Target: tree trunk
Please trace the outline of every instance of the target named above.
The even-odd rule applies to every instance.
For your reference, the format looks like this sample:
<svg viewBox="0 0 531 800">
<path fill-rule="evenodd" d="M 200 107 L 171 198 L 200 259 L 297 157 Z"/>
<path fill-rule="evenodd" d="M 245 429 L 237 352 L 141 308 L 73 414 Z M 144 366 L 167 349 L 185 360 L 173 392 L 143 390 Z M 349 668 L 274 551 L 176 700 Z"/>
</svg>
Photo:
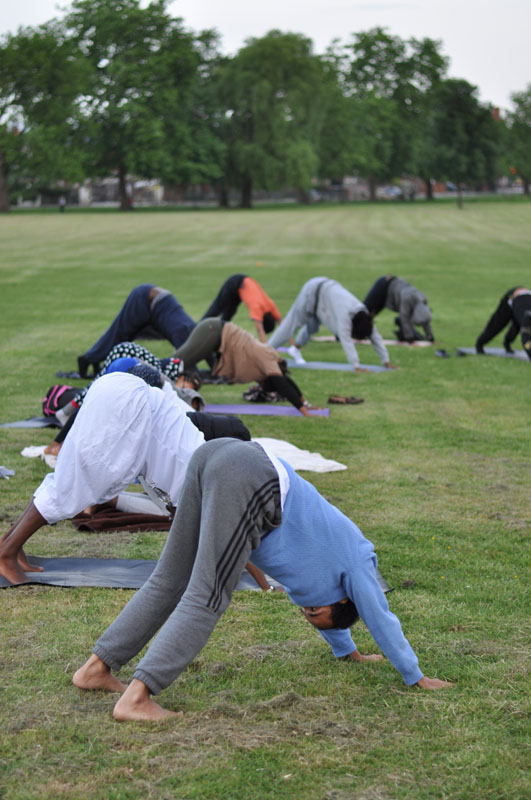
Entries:
<svg viewBox="0 0 531 800">
<path fill-rule="evenodd" d="M 426 188 L 426 200 L 428 201 L 432 201 L 434 200 L 433 191 L 433 187 L 431 181 L 429 178 L 424 180 Z"/>
<path fill-rule="evenodd" d="M 523 185 L 523 193 L 526 197 L 530 195 L 530 182 L 528 178 L 521 176 L 522 181 Z"/>
<path fill-rule="evenodd" d="M 371 202 L 377 201 L 376 200 L 376 181 L 375 177 L 372 175 L 368 177 L 369 187 L 369 198 Z"/>
<path fill-rule="evenodd" d="M 229 209 L 229 192 L 227 184 L 224 182 L 222 182 L 219 188 L 218 196 L 219 200 L 219 207 Z"/>
<path fill-rule="evenodd" d="M 463 209 L 463 206 L 462 183 L 458 181 L 457 186 L 457 204 L 459 209 Z"/>
<path fill-rule="evenodd" d="M 242 183 L 241 194 L 241 207 L 250 209 L 252 206 L 252 180 L 249 176 L 245 176 Z"/>
<path fill-rule="evenodd" d="M 302 204 L 309 205 L 310 203 L 310 195 L 308 191 L 304 190 L 298 190 L 298 202 Z"/>
<path fill-rule="evenodd" d="M 132 196 L 129 195 L 127 190 L 126 173 L 125 167 L 121 164 L 119 167 L 119 187 L 120 209 L 125 211 L 132 210 Z"/>
<path fill-rule="evenodd" d="M 7 179 L 7 169 L 2 152 L 0 150 L 0 212 L 9 212 L 9 195 Z"/>
</svg>

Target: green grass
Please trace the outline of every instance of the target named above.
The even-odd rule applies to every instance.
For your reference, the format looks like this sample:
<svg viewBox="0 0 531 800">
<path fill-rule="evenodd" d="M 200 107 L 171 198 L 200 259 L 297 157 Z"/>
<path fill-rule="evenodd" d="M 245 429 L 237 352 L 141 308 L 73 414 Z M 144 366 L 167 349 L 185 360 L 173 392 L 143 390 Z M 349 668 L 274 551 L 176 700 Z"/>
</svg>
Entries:
<svg viewBox="0 0 531 800">
<path fill-rule="evenodd" d="M 183 720 L 151 727 L 116 724 L 112 718 L 113 696 L 79 693 L 70 677 L 132 593 L 126 591 L 32 587 L 0 592 L 0 796 L 8 798 L 142 798 L 219 799 L 302 798 L 312 800 L 528 797 L 528 585 L 530 365 L 513 360 L 455 357 L 456 346 L 471 345 L 503 292 L 512 285 L 531 282 L 531 205 L 527 203 L 467 203 L 461 212 L 451 203 L 174 213 L 90 214 L 11 214 L 1 219 L 0 418 L 7 421 L 39 413 L 40 400 L 59 369 L 69 369 L 106 326 L 131 288 L 146 281 L 170 288 L 192 316 L 199 318 L 226 276 L 239 271 L 254 275 L 285 313 L 304 281 L 319 274 L 334 277 L 362 298 L 375 278 L 387 273 L 401 274 L 426 292 L 433 308 L 436 339 L 453 357 L 437 359 L 432 349 L 391 348 L 391 358 L 401 369 L 385 374 L 299 372 L 294 376 L 313 403 L 322 404 L 331 393 L 362 395 L 363 406 L 332 407 L 330 419 L 247 418 L 253 435 L 274 436 L 346 463 L 348 471 L 324 475 L 305 474 L 327 498 L 341 507 L 376 544 L 381 570 L 395 590 L 389 598 L 426 673 L 457 682 L 455 690 L 430 694 L 407 688 L 389 663 L 362 667 L 336 660 L 284 596 L 238 592 L 203 653 L 161 698 L 165 706 L 186 711 Z M 164 541 L 161 533 L 84 535 L 65 522 L 37 533 L 27 550 L 41 554 L 156 558 Z M 2 529 L 17 517 L 46 472 L 44 464 L 19 457 L 23 446 L 49 442 L 51 432 L 0 429 L 1 463 L 17 471 L 14 479 L 0 482 Z M 206 387 L 203 394 L 211 402 L 240 402 L 242 387 Z M 310 343 L 307 359 L 343 360 L 339 344 Z M 363 625 L 354 634 L 361 651 L 377 650 Z M 392 336 L 393 316 L 384 310 L 377 322 L 383 336 Z M 360 347 L 362 361 L 376 363 L 372 348 Z M 243 308 L 234 321 L 252 330 Z M 162 356 L 169 348 L 159 341 L 152 348 Z"/>
</svg>

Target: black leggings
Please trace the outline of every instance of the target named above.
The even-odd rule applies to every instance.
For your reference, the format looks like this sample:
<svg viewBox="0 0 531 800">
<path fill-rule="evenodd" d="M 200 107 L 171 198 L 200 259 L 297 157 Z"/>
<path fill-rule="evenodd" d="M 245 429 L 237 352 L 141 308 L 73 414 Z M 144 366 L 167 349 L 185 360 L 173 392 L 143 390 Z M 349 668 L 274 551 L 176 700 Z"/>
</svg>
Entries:
<svg viewBox="0 0 531 800">
<path fill-rule="evenodd" d="M 496 309 L 488 321 L 484 329 L 476 341 L 476 349 L 480 352 L 487 343 L 510 324 L 510 327 L 504 338 L 503 344 L 506 350 L 510 352 L 510 347 L 520 330 L 523 346 L 531 360 L 531 335 L 530 326 L 531 294 L 522 294 L 515 297 L 510 305 L 509 300 L 516 290 L 523 287 L 513 287 L 503 295 Z"/>
<path fill-rule="evenodd" d="M 223 321 L 230 321 L 234 316 L 241 301 L 239 294 L 239 290 L 244 280 L 247 276 L 243 274 L 235 274 L 228 278 L 222 286 L 218 294 L 201 319 L 220 316 Z"/>
</svg>

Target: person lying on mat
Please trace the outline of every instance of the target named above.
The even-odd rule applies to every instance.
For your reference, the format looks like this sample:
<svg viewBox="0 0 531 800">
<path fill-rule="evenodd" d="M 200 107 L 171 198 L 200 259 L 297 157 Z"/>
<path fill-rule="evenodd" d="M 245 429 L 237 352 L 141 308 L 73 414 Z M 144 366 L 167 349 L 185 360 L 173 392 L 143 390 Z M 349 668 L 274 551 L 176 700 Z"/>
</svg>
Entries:
<svg viewBox="0 0 531 800">
<path fill-rule="evenodd" d="M 429 689 L 449 688 L 453 684 L 425 676 L 396 616 L 391 612 L 377 577 L 377 560 L 372 543 L 366 539 L 355 524 L 321 496 L 314 487 L 261 445 L 224 439 L 206 443 L 191 458 L 169 537 L 154 572 L 96 643 L 91 656 L 72 678 L 78 688 L 124 692 L 113 709 L 116 720 L 152 721 L 175 715 L 151 699 L 174 682 L 203 648 L 230 602 L 246 561 L 250 561 L 279 582 L 310 624 L 317 628 L 337 658 L 346 657 L 360 663 L 381 661 L 382 655 L 363 655 L 357 650 L 349 629 L 360 615 L 375 640 L 407 684 Z M 126 687 L 111 673 L 130 661 L 156 636 L 136 667 L 132 682 Z"/>
<path fill-rule="evenodd" d="M 118 314 L 107 330 L 90 349 L 78 358 L 79 375 L 83 378 L 88 377 L 88 368 L 92 366 L 94 376 L 99 372 L 100 364 L 116 344 L 147 336 L 151 338 L 168 339 L 175 348 L 184 342 L 195 325 L 194 321 L 185 311 L 170 291 L 151 284 L 144 284 L 138 286 L 130 292 Z"/>
<path fill-rule="evenodd" d="M 480 354 L 484 353 L 484 346 L 508 325 L 510 325 L 503 342 L 505 350 L 509 353 L 513 352 L 511 345 L 519 332 L 524 350 L 531 360 L 531 289 L 523 287 L 513 287 L 502 296 L 498 306 L 488 321 L 484 329 L 476 341 L 476 351 Z"/>
<path fill-rule="evenodd" d="M 357 372 L 368 371 L 361 367 L 354 340 L 369 338 L 383 365 L 387 368 L 392 368 L 387 350 L 379 333 L 374 325 L 366 307 L 352 294 L 336 281 L 325 277 L 315 277 L 305 283 L 286 316 L 268 342 L 270 346 L 277 348 L 289 341 L 293 342 L 294 334 L 300 330 L 289 352 L 297 360 L 302 360 L 298 352 L 318 330 L 321 324 L 325 324 L 338 339 L 342 346 L 347 360 Z"/>
<path fill-rule="evenodd" d="M 235 274 L 228 278 L 222 286 L 218 294 L 202 318 L 220 317 L 224 321 L 230 321 L 235 314 L 241 301 L 246 306 L 255 325 L 260 342 L 267 343 L 267 334 L 271 333 L 274 328 L 276 322 L 280 322 L 281 316 L 276 304 L 265 292 L 255 279 L 242 274 Z"/>
<path fill-rule="evenodd" d="M 396 334 L 398 340 L 411 343 L 421 340 L 435 341 L 431 326 L 432 314 L 425 294 L 403 279 L 390 275 L 378 278 L 365 297 L 364 304 L 373 318 L 382 311 L 384 307 L 390 309 L 399 315 L 394 319 L 398 327 Z M 415 325 L 422 327 L 424 331 L 424 336 L 416 330 Z"/>
<path fill-rule="evenodd" d="M 42 571 L 28 562 L 22 547 L 32 534 L 45 525 L 72 518 L 89 506 L 104 502 L 116 496 L 141 474 L 147 484 L 165 492 L 172 504 L 176 505 L 188 463 L 193 452 L 205 442 L 205 436 L 189 418 L 174 394 L 149 385 L 134 374 L 114 373 L 102 377 L 93 384 L 59 453 L 55 471 L 46 476 L 22 515 L 0 540 L 0 574 L 11 583 L 23 583 L 29 580 L 24 572 Z"/>
<path fill-rule="evenodd" d="M 265 391 L 277 392 L 284 397 L 305 416 L 311 416 L 309 412 L 311 408 L 297 385 L 288 375 L 283 358 L 271 347 L 259 341 L 249 333 L 231 322 L 225 322 L 218 318 L 207 318 L 199 322 L 183 345 L 175 350 L 174 356 L 183 360 L 185 369 L 193 368 L 198 361 L 214 357 L 213 374 L 221 376 L 235 383 L 259 382 Z"/>
</svg>

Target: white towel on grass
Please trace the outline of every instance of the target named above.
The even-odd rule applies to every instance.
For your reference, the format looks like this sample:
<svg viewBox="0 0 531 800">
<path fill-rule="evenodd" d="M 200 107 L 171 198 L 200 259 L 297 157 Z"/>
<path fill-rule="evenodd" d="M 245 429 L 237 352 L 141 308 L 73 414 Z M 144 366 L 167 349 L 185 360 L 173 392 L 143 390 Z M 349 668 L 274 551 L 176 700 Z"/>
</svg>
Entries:
<svg viewBox="0 0 531 800">
<path fill-rule="evenodd" d="M 346 466 L 336 461 L 324 458 L 321 454 L 299 449 L 298 447 L 286 441 L 267 437 L 265 438 L 254 438 L 253 441 L 266 447 L 276 456 L 282 458 L 296 471 L 303 470 L 321 473 L 346 470 Z"/>
<path fill-rule="evenodd" d="M 35 458 L 41 457 L 48 466 L 54 470 L 57 459 L 57 455 L 48 454 L 44 453 L 46 445 L 40 446 L 26 446 L 21 452 L 22 457 Z"/>
</svg>

